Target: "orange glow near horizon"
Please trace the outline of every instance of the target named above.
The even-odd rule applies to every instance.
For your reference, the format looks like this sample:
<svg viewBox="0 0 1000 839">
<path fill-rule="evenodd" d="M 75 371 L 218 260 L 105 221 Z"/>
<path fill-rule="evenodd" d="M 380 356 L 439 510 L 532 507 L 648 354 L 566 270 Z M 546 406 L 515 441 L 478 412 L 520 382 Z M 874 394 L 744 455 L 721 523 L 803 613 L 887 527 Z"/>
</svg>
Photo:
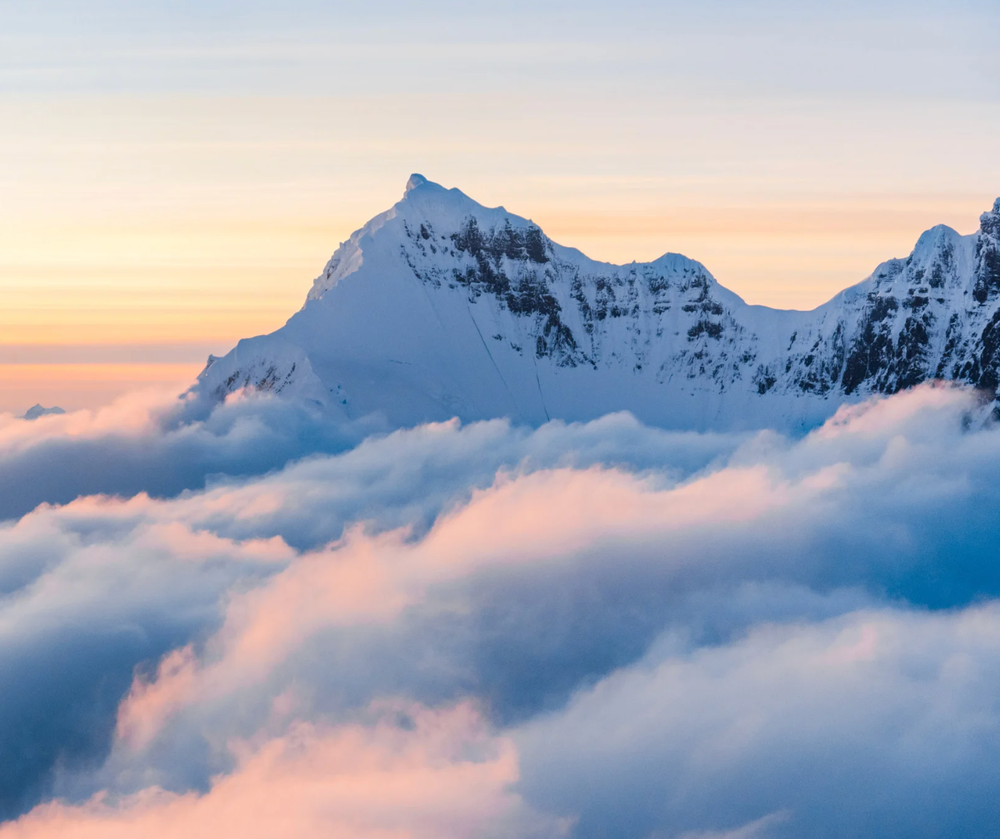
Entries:
<svg viewBox="0 0 1000 839">
<path fill-rule="evenodd" d="M 301 306 L 310 285 L 338 244 L 368 218 L 329 217 L 325 225 L 314 220 L 268 226 L 251 219 L 232 218 L 224 225 L 196 226 L 168 219 L 114 226 L 49 229 L 42 223 L 22 224 L 19 235 L 8 228 L 0 277 L 0 344 L 127 343 L 213 341 L 226 345 L 244 337 L 274 330 Z M 870 274 L 880 261 L 908 253 L 920 232 L 934 224 L 948 223 L 965 233 L 974 229 L 987 200 L 977 195 L 908 202 L 904 199 L 842 202 L 838 205 L 773 204 L 713 205 L 670 207 L 653 196 L 593 195 L 574 200 L 575 190 L 554 195 L 521 188 L 522 198 L 505 206 L 537 221 L 553 239 L 601 260 L 615 262 L 648 261 L 670 250 L 698 259 L 725 285 L 751 303 L 787 308 L 811 309 Z M 397 196 L 387 196 L 381 203 L 389 207 Z"/>
<path fill-rule="evenodd" d="M 0 413 L 19 414 L 38 402 L 48 407 L 57 405 L 67 410 L 83 408 L 95 408 L 108 403 L 123 393 L 150 387 L 176 389 L 178 394 L 191 385 L 205 363 L 172 364 L 168 363 L 132 364 L 98 363 L 94 364 L 0 364 Z"/>
<path fill-rule="evenodd" d="M 595 121 L 583 91 L 568 93 L 556 111 L 538 110 L 529 132 L 513 137 L 505 112 L 528 118 L 524 101 L 496 89 L 484 98 L 466 94 L 328 96 L 60 95 L 41 103 L 0 97 L 0 188 L 0 345 L 39 343 L 217 342 L 223 351 L 239 338 L 276 329 L 301 305 L 309 287 L 341 240 L 400 198 L 407 176 L 415 170 L 488 206 L 502 205 L 539 223 L 549 236 L 598 260 L 629 263 L 677 251 L 703 263 L 723 285 L 755 304 L 810 309 L 865 277 L 883 260 L 908 253 L 922 230 L 941 222 L 971 233 L 1000 188 L 978 158 L 953 154 L 956 136 L 992 136 L 997 113 L 974 102 L 941 103 L 933 131 L 920 104 L 901 99 L 892 106 L 892 132 L 873 136 L 866 125 L 885 118 L 884 105 L 862 101 L 814 103 L 673 95 L 652 110 L 638 93 L 602 102 L 608 119 Z"/>
</svg>

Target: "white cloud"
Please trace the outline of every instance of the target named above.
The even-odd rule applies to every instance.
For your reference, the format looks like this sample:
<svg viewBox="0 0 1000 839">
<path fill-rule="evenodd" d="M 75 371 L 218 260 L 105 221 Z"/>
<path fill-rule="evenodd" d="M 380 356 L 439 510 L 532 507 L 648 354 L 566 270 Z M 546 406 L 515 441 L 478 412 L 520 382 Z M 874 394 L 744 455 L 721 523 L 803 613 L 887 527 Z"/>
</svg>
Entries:
<svg viewBox="0 0 1000 839">
<path fill-rule="evenodd" d="M 33 432 L 0 430 L 0 462 L 16 464 L 89 445 L 122 468 L 141 449 L 133 484 L 169 497 L 80 497 L 64 507 L 42 507 L 0 529 L 0 666 L 19 686 L 0 695 L 0 722 L 14 769 L 0 770 L 0 803 L 8 817 L 44 803 L 6 828 L 10 835 L 40 836 L 54 829 L 109 834 L 126 824 L 211 823 L 257 768 L 279 785 L 267 762 L 304 730 L 318 753 L 342 736 L 373 737 L 372 707 L 406 707 L 435 720 L 473 707 L 479 738 L 496 746 L 504 767 L 449 758 L 445 772 L 484 773 L 481 821 L 472 794 L 442 803 L 458 820 L 427 821 L 440 836 L 570 830 L 576 836 L 836 836 L 875 831 L 880 835 L 977 835 L 1000 796 L 987 759 L 997 745 L 996 668 L 1000 575 L 995 566 L 1000 436 L 982 417 L 975 395 L 957 388 L 924 388 L 847 410 L 806 438 L 672 434 L 643 427 L 623 414 L 581 426 L 553 423 L 532 432 L 502 422 L 434 425 L 367 439 L 337 455 L 317 453 L 259 477 L 204 479 L 206 458 L 169 492 L 156 471 L 185 450 L 208 453 L 218 441 L 229 463 L 242 463 L 274 435 L 295 435 L 280 426 L 297 408 L 247 399 L 187 425 L 154 410 L 123 433 L 114 422 L 71 416 Z M 299 415 L 308 440 L 345 441 L 359 430 L 321 431 Z M 317 757 L 316 789 L 336 790 L 335 772 Z M 335 811 L 301 829 L 344 830 Z M 411 829 L 424 817 L 399 803 Z M 363 830 L 391 829 L 364 816 Z"/>
<path fill-rule="evenodd" d="M 819 623 L 758 627 L 734 643 L 684 652 L 654 649 L 642 662 L 613 674 L 576 696 L 566 709 L 528 722 L 514 737 L 521 753 L 522 790 L 533 805 L 579 815 L 578 836 L 643 835 L 655 828 L 669 836 L 706 828 L 720 831 L 779 810 L 788 814 L 787 823 L 770 827 L 781 836 L 988 836 L 997 816 L 995 760 L 1000 741 L 1000 608 L 992 604 L 951 613 L 894 610 L 862 611 Z"/>
</svg>

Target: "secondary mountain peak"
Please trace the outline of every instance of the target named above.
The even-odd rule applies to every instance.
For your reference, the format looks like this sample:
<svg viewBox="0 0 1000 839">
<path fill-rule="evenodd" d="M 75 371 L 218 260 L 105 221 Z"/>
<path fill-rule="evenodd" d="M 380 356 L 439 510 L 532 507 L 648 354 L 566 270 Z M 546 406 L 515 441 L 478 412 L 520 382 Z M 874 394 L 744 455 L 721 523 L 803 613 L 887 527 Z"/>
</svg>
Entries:
<svg viewBox="0 0 1000 839">
<path fill-rule="evenodd" d="M 980 232 L 983 237 L 988 239 L 994 244 L 1000 242 L 1000 197 L 995 202 L 992 209 L 982 214 L 980 218 Z"/>
</svg>

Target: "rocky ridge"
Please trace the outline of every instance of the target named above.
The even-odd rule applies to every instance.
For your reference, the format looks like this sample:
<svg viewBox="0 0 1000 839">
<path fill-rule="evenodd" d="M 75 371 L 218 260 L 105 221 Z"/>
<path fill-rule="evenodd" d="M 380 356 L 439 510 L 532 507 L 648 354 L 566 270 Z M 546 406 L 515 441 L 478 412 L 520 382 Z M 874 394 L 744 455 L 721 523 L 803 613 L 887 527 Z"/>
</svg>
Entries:
<svg viewBox="0 0 1000 839">
<path fill-rule="evenodd" d="M 830 416 L 840 404 L 938 379 L 965 382 L 994 395 L 1000 381 L 1000 199 L 981 218 L 980 230 L 966 237 L 943 225 L 922 234 L 909 258 L 887 260 L 869 277 L 811 312 L 785 311 L 750 305 L 720 285 L 700 263 L 676 254 L 629 266 L 600 263 L 552 241 L 534 223 L 498 208 L 485 208 L 462 194 L 413 175 L 400 202 L 356 232 L 334 255 L 314 284 L 302 309 L 275 333 L 242 341 L 226 357 L 211 360 L 191 393 L 208 404 L 244 388 L 311 400 L 334 414 L 353 417 L 380 412 L 393 427 L 458 416 L 466 420 L 504 416 L 533 425 L 551 418 L 580 420 L 629 409 L 642 420 L 667 427 L 711 429 L 808 427 Z"/>
</svg>

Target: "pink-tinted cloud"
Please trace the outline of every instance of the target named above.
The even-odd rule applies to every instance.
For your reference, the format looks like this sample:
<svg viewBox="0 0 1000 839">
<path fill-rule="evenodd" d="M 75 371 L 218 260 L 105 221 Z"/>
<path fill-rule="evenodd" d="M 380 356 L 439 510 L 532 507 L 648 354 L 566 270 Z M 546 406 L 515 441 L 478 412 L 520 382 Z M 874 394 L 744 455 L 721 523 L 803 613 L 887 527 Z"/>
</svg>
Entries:
<svg viewBox="0 0 1000 839">
<path fill-rule="evenodd" d="M 473 492 L 471 500 L 440 520 L 424 538 L 412 541 L 405 530 L 370 536 L 357 527 L 329 549 L 310 553 L 295 561 L 265 585 L 230 599 L 225 626 L 207 645 L 206 663 L 187 657 L 181 667 L 170 657 L 152 683 L 139 677 L 119 713 L 119 735 L 135 749 L 148 744 L 161 722 L 186 703 L 210 701 L 264 679 L 270 670 L 313 634 L 325 628 L 391 621 L 407 607 L 421 600 L 430 587 L 492 565 L 505 566 L 565 561 L 595 545 L 667 544 L 672 533 L 724 527 L 755 519 L 770 510 L 801 502 L 830 487 L 813 474 L 796 486 L 773 480 L 763 467 L 714 473 L 678 487 L 658 491 L 650 480 L 609 469 L 539 471 L 518 477 L 502 475 L 491 489 Z M 684 563 L 684 558 L 673 560 L 668 550 L 661 561 Z"/>
<path fill-rule="evenodd" d="M 491 735 L 471 704 L 436 710 L 397 704 L 374 709 L 377 720 L 329 729 L 305 723 L 294 724 L 282 737 L 231 744 L 238 764 L 230 774 L 216 778 L 206 793 L 173 794 L 153 788 L 115 802 L 100 794 L 78 807 L 54 802 L 39 807 L 16 822 L 0 827 L 0 839 L 111 839 L 238 836 L 244 839 L 270 839 L 277 836 L 332 839 L 465 839 L 489 835 L 525 835 L 543 828 L 550 837 L 562 833 L 559 823 L 532 816 L 509 787 L 518 779 L 517 753 L 509 740 Z"/>
</svg>

